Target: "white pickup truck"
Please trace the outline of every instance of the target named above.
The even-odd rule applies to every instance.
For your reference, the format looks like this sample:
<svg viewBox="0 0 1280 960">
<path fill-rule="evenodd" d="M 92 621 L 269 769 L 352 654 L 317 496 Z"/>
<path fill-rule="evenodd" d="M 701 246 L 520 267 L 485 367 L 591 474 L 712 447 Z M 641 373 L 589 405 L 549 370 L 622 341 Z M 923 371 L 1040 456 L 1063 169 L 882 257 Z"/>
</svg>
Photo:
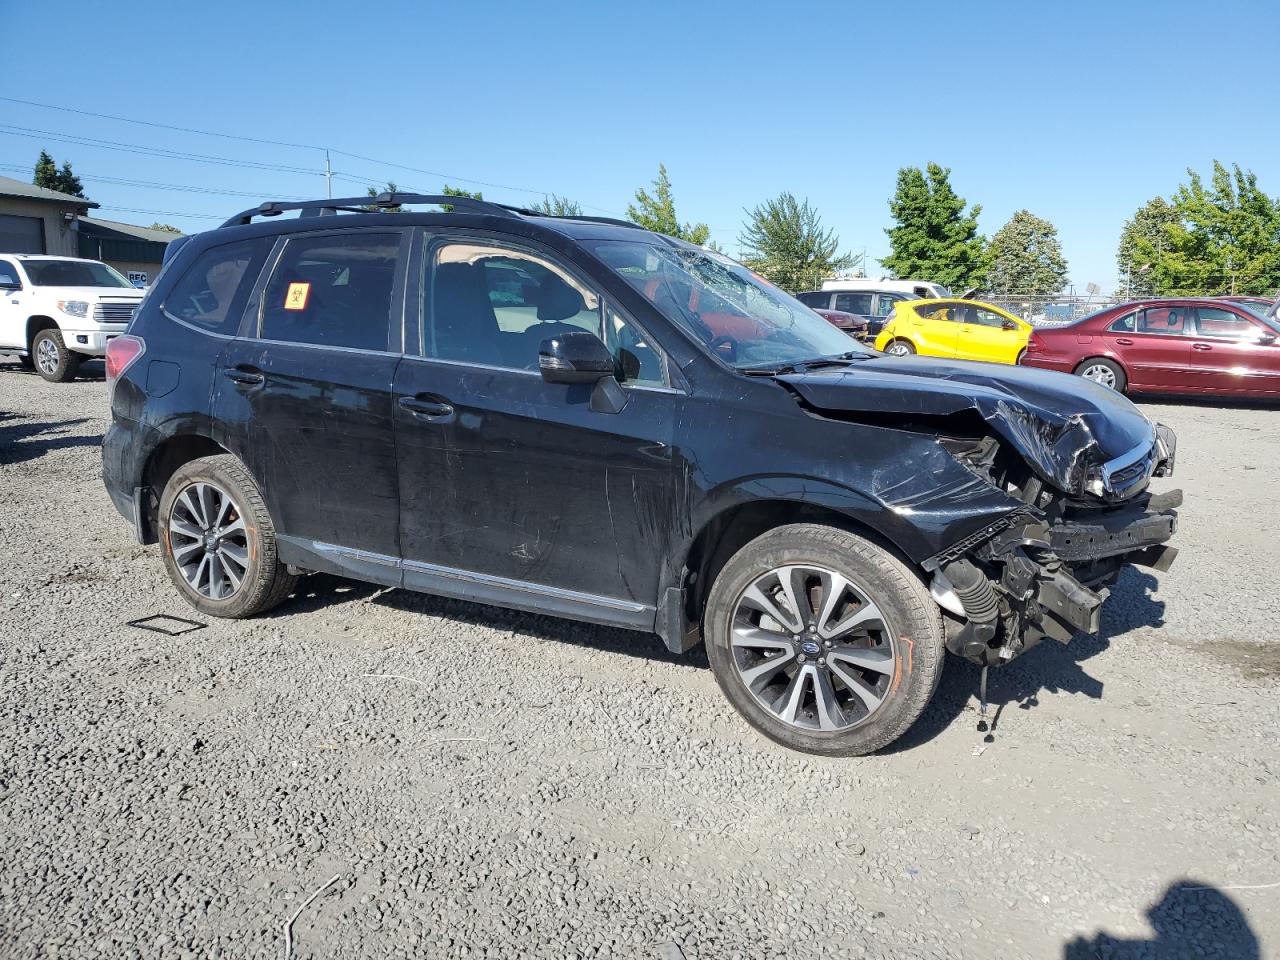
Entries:
<svg viewBox="0 0 1280 960">
<path fill-rule="evenodd" d="M 0 354 L 16 354 L 25 368 L 34 369 L 47 381 L 64 382 L 74 378 L 83 359 L 104 355 L 107 341 L 124 332 L 144 294 L 110 266 L 95 260 L 25 254 L 0 254 Z"/>
</svg>

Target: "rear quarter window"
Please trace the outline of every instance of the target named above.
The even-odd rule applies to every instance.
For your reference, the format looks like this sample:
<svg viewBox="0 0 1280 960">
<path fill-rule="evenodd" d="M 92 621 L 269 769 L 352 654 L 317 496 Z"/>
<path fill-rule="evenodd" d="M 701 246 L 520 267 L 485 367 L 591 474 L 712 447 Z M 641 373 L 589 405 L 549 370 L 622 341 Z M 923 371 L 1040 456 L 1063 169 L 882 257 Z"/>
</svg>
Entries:
<svg viewBox="0 0 1280 960">
<path fill-rule="evenodd" d="M 263 237 L 213 247 L 201 253 L 174 284 L 165 296 L 162 310 L 173 318 L 213 333 L 232 336 L 237 328 L 251 290 L 273 245 L 274 238 Z"/>
</svg>

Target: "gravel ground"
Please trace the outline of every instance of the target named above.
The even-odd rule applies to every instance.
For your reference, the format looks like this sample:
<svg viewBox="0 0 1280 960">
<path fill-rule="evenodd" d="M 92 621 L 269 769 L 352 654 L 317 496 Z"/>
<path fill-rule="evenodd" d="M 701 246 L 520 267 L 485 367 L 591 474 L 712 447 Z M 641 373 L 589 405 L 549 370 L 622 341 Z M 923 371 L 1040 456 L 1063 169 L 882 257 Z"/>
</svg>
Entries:
<svg viewBox="0 0 1280 960">
<path fill-rule="evenodd" d="M 0 362 L 0 955 L 7 957 L 281 957 L 291 916 L 294 957 L 987 957 L 1012 958 L 1265 957 L 1280 954 L 1279 641 L 1275 634 L 1280 435 L 1277 409 L 1153 404 L 1148 408 L 1180 433 L 1177 482 L 1187 493 L 1177 566 L 1159 579 L 1130 570 L 1105 609 L 1103 638 L 1046 645 L 991 676 L 990 696 L 999 718 L 989 737 L 976 730 L 976 669 L 952 659 L 932 707 L 894 752 L 860 760 L 823 760 L 785 751 L 751 732 L 720 697 L 701 654 L 675 659 L 653 638 L 319 577 L 272 615 L 250 622 L 216 622 L 175 638 L 127 627 L 125 621 L 156 613 L 190 614 L 167 582 L 155 549 L 137 546 L 100 485 L 98 447 L 107 414 L 101 378 L 54 386 Z"/>
</svg>

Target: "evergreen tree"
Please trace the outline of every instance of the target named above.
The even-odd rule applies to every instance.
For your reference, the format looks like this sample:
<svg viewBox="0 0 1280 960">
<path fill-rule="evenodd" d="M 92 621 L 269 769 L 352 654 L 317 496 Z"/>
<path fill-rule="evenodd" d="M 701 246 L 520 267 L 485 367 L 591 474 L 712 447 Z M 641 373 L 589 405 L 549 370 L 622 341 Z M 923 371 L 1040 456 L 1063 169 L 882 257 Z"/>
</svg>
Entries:
<svg viewBox="0 0 1280 960">
<path fill-rule="evenodd" d="M 33 185 L 78 197 L 84 198 L 83 186 L 78 176 L 74 174 L 70 162 L 64 161 L 60 170 L 51 155 L 43 149 L 34 167 Z"/>
<path fill-rule="evenodd" d="M 551 216 L 566 217 L 583 215 L 582 206 L 575 201 L 554 194 L 531 206 L 534 211 Z"/>
<path fill-rule="evenodd" d="M 985 241 L 977 233 L 977 218 L 982 207 L 975 205 L 966 212 L 966 202 L 954 192 L 949 180 L 950 170 L 931 162 L 924 171 L 913 166 L 899 170 L 895 194 L 888 204 L 896 225 L 886 230 L 890 240 L 891 254 L 880 262 L 898 278 L 925 280 L 944 284 L 957 290 L 980 285 L 983 279 Z"/>
<path fill-rule="evenodd" d="M 793 292 L 815 288 L 822 279 L 838 270 L 854 265 L 855 259 L 851 255 L 838 253 L 839 241 L 833 230 L 823 230 L 818 212 L 806 201 L 800 203 L 790 192 L 785 192 L 747 212 L 748 218 L 738 239 L 742 249 L 743 262 L 781 288 Z"/>
<path fill-rule="evenodd" d="M 996 294 L 1051 294 L 1059 292 L 1065 284 L 1068 272 L 1055 227 L 1049 222 L 1024 209 L 1018 211 L 994 235 L 987 253 L 988 266 L 986 284 Z"/>
<path fill-rule="evenodd" d="M 642 188 L 636 191 L 634 204 L 628 206 L 627 213 L 628 219 L 640 226 L 653 231 L 701 245 L 709 238 L 709 227 L 704 223 L 682 225 L 677 218 L 669 179 L 665 166 L 660 163 L 658 178 L 653 182 L 654 194 L 650 194 Z"/>
</svg>

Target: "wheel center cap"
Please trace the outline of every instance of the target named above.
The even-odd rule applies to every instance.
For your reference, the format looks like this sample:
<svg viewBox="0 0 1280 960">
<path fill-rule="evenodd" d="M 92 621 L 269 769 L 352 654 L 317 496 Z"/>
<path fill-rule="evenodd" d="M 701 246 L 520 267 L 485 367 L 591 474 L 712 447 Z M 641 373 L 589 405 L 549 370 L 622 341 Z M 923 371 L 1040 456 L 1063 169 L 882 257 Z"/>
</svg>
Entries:
<svg viewBox="0 0 1280 960">
<path fill-rule="evenodd" d="M 803 653 L 809 656 L 816 656 L 820 651 L 820 645 L 814 640 L 806 640 L 800 644 L 800 648 Z"/>
<path fill-rule="evenodd" d="M 206 534 L 204 538 L 204 549 L 209 552 L 211 552 L 217 547 L 218 539 L 214 534 Z"/>
</svg>

